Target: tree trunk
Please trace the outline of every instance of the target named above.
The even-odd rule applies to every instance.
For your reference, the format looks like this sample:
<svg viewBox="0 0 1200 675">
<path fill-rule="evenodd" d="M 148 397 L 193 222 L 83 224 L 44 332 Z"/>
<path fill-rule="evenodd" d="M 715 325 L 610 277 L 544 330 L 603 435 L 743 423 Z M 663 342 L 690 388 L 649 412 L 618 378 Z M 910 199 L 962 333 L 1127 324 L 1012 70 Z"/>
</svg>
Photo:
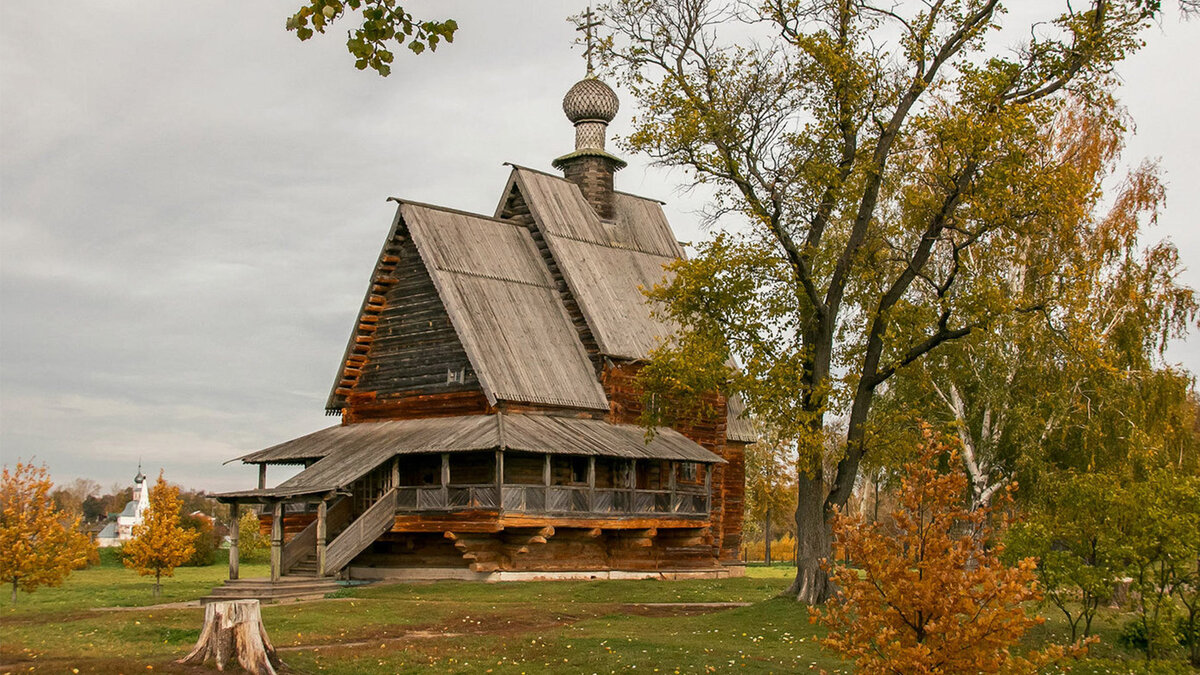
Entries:
<svg viewBox="0 0 1200 675">
<path fill-rule="evenodd" d="M 766 511 L 766 517 L 764 527 L 764 563 L 769 566 L 771 563 L 771 508 L 768 504 Z"/>
<path fill-rule="evenodd" d="M 798 601 L 810 604 L 823 604 L 831 594 L 832 586 L 822 564 L 830 558 L 832 547 L 832 533 L 825 509 L 825 488 L 821 470 L 816 470 L 815 476 L 809 477 L 802 471 L 799 476 L 798 505 L 796 513 L 796 528 L 798 553 L 796 561 L 797 571 L 795 579 L 788 591 L 788 595 L 794 595 Z"/>
<path fill-rule="evenodd" d="M 15 604 L 17 602 L 18 582 L 16 577 L 12 578 L 11 599 L 12 604 Z"/>
<path fill-rule="evenodd" d="M 276 668 L 282 664 L 262 624 L 259 600 L 236 600 L 210 603 L 205 608 L 205 623 L 200 637 L 194 649 L 177 663 L 195 665 L 202 665 L 211 658 L 215 660 L 218 670 L 223 670 L 228 661 L 235 655 L 240 666 L 252 675 L 276 675 Z"/>
<path fill-rule="evenodd" d="M 156 570 L 155 577 L 155 584 L 153 588 L 153 597 L 157 599 L 160 595 L 160 586 L 161 570 Z"/>
</svg>

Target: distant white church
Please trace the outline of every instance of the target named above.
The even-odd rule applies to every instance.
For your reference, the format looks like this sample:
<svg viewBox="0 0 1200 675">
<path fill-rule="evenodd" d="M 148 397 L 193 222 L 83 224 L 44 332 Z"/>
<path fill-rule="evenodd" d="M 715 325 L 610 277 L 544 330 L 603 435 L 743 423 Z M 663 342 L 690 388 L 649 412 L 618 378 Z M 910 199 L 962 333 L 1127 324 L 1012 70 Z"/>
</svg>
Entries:
<svg viewBox="0 0 1200 675">
<path fill-rule="evenodd" d="M 134 526 L 141 523 L 145 512 L 149 506 L 149 487 L 139 464 L 138 471 L 134 478 L 132 498 L 113 522 L 109 522 L 97 536 L 96 543 L 98 547 L 108 547 L 117 546 L 131 539 Z"/>
</svg>

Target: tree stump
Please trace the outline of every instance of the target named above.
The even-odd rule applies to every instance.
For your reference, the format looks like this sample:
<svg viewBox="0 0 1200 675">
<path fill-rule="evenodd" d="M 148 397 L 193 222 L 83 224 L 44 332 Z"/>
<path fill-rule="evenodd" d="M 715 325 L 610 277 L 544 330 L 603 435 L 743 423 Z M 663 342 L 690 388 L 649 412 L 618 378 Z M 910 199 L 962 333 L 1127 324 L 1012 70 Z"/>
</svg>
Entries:
<svg viewBox="0 0 1200 675">
<path fill-rule="evenodd" d="M 276 675 L 276 668 L 282 664 L 266 632 L 261 619 L 260 604 L 258 600 L 235 600 L 231 601 L 212 602 L 206 606 L 204 627 L 195 647 L 188 655 L 177 662 L 181 664 L 202 665 L 211 658 L 215 660 L 217 669 L 221 671 L 234 655 L 242 668 L 255 675 Z"/>
</svg>

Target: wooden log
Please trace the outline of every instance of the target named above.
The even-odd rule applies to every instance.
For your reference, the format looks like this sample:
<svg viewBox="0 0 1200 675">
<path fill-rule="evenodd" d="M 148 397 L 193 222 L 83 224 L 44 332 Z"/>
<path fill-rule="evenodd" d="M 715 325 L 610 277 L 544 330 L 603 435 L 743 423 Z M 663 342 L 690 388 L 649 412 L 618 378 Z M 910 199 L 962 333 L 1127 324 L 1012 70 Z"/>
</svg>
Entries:
<svg viewBox="0 0 1200 675">
<path fill-rule="evenodd" d="M 205 620 L 202 632 L 194 649 L 176 663 L 191 665 L 203 665 L 210 659 L 214 660 L 218 670 L 223 670 L 232 657 L 236 657 L 238 663 L 244 670 L 255 675 L 276 675 L 276 669 L 283 665 L 267 634 L 261 618 L 260 604 L 258 600 L 233 600 L 208 603 L 205 608 Z"/>
</svg>

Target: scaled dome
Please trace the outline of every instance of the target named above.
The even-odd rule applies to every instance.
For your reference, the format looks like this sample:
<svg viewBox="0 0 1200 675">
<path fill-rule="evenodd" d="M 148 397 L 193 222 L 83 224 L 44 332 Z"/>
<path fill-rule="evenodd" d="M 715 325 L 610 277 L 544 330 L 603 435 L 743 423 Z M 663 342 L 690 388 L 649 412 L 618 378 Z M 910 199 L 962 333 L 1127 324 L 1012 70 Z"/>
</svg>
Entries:
<svg viewBox="0 0 1200 675">
<path fill-rule="evenodd" d="M 573 85 L 563 98 L 563 111 L 572 123 L 576 123 L 586 120 L 598 120 L 606 123 L 612 121 L 619 109 L 619 100 L 614 91 L 605 83 L 594 77 L 588 77 Z"/>
</svg>

